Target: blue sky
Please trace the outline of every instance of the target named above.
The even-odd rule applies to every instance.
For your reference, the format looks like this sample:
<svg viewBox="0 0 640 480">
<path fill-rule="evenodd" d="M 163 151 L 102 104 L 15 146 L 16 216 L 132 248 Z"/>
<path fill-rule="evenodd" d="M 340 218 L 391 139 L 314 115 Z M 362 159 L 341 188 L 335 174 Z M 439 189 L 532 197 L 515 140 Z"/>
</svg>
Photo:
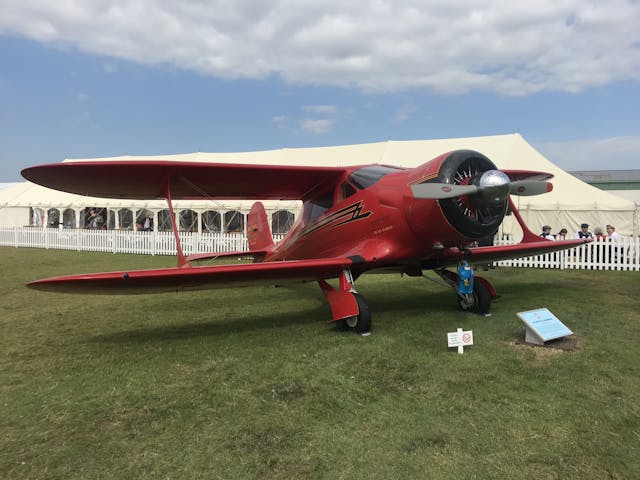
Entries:
<svg viewBox="0 0 640 480">
<path fill-rule="evenodd" d="M 640 3 L 612 0 L 603 11 L 600 2 L 562 0 L 511 10 L 507 1 L 472 1 L 424 7 L 421 2 L 285 2 L 276 0 L 224 2 L 203 0 L 182 3 L 142 0 L 138 2 L 26 0 L 22 2 L 0 2 L 0 182 L 18 181 L 22 167 L 74 158 L 126 155 L 155 155 L 201 151 L 244 151 L 371 142 L 488 135 L 518 132 L 550 159 L 567 170 L 640 168 Z"/>
</svg>

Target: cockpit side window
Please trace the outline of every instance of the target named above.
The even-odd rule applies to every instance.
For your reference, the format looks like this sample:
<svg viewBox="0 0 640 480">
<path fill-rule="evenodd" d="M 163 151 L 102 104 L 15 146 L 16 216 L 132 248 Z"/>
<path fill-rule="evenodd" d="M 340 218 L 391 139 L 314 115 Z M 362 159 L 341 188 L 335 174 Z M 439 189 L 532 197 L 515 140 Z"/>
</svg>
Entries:
<svg viewBox="0 0 640 480">
<path fill-rule="evenodd" d="M 339 202 L 353 195 L 357 192 L 356 188 L 349 183 L 345 182 L 341 184 L 339 188 L 337 201 Z"/>
<path fill-rule="evenodd" d="M 333 206 L 333 191 L 329 191 L 320 197 L 309 201 L 305 202 L 305 215 L 308 219 L 312 220 L 316 218 Z"/>
<path fill-rule="evenodd" d="M 395 173 L 404 169 L 397 167 L 393 167 L 381 165 L 372 165 L 370 166 L 364 167 L 355 171 L 349 176 L 349 179 L 357 188 L 364 189 L 373 185 L 385 176 L 391 173 Z"/>
</svg>

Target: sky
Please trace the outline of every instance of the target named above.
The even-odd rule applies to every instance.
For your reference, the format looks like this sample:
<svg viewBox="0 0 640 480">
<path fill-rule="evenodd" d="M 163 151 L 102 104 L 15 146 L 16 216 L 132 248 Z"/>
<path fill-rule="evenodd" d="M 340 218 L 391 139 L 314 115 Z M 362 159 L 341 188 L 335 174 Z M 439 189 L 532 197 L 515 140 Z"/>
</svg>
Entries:
<svg viewBox="0 0 640 480">
<path fill-rule="evenodd" d="M 410 140 L 497 135 L 517 132 L 554 163 L 567 170 L 640 169 L 640 0 L 539 0 L 532 2 L 465 0 L 395 1 L 373 0 L 182 0 L 0 0 L 0 182 L 19 182 L 21 168 L 75 158 L 203 152 L 225 152 L 339 145 L 396 140 Z"/>
</svg>

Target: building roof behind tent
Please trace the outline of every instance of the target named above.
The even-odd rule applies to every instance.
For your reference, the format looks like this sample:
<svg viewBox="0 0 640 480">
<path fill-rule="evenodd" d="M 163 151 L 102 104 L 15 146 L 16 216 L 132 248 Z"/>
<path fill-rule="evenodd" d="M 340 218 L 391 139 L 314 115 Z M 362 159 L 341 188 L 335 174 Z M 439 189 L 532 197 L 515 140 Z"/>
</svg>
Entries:
<svg viewBox="0 0 640 480">
<path fill-rule="evenodd" d="M 626 183 L 630 182 L 633 183 L 640 182 L 640 169 L 634 169 L 630 170 L 609 170 L 595 171 L 591 170 L 585 171 L 576 171 L 568 172 L 579 179 L 586 182 L 600 183 L 604 182 L 619 183 Z"/>
</svg>

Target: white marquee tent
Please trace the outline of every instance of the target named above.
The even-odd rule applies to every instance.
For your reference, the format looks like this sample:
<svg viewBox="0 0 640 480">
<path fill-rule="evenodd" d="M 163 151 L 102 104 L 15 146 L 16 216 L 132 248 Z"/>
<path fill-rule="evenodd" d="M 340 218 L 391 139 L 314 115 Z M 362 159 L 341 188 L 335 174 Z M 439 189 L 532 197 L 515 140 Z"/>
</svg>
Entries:
<svg viewBox="0 0 640 480">
<path fill-rule="evenodd" d="M 390 141 L 366 144 L 315 148 L 282 149 L 266 151 L 234 153 L 199 153 L 138 157 L 129 156 L 105 158 L 99 160 L 168 160 L 209 162 L 331 166 L 376 163 L 415 167 L 445 152 L 457 149 L 474 149 L 486 155 L 501 169 L 519 169 L 553 173 L 554 190 L 547 194 L 529 197 L 515 197 L 516 203 L 529 227 L 536 233 L 545 224 L 551 225 L 554 233 L 564 226 L 570 232 L 576 231 L 581 223 L 588 222 L 592 227 L 614 224 L 621 235 L 638 235 L 640 219 L 638 206 L 633 202 L 593 187 L 575 178 L 549 161 L 516 133 L 496 136 L 410 141 Z M 23 212 L 30 207 L 49 208 L 81 208 L 97 205 L 114 210 L 125 208 L 156 210 L 166 208 L 166 203 L 161 201 L 147 202 L 90 198 L 58 192 L 26 182 L 13 188 L 0 192 L 0 225 L 29 223 L 28 215 Z M 199 211 L 215 209 L 225 211 L 236 210 L 247 212 L 252 202 L 209 201 L 175 201 L 175 210 L 188 209 Z M 286 210 L 298 210 L 298 202 L 264 202 L 269 211 Z M 521 231 L 509 216 L 503 224 L 503 232 L 519 236 Z M 87 161 L 96 159 L 74 159 L 74 161 Z"/>
</svg>

